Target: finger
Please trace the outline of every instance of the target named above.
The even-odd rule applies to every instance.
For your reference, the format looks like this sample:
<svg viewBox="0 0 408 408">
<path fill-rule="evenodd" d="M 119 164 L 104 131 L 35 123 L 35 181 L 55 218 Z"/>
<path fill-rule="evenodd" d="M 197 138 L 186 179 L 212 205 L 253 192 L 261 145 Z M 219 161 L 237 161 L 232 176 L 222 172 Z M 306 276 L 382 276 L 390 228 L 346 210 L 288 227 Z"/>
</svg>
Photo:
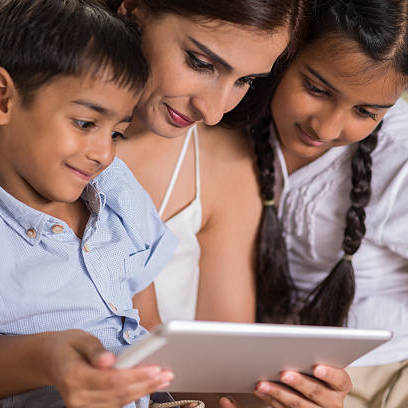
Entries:
<svg viewBox="0 0 408 408">
<path fill-rule="evenodd" d="M 296 372 L 283 372 L 281 376 L 281 381 L 298 392 L 309 400 L 321 406 L 328 406 L 330 401 L 330 407 L 339 407 L 344 395 L 327 386 L 327 384 L 310 376 L 303 375 Z"/>
<path fill-rule="evenodd" d="M 235 400 L 231 397 L 221 397 L 219 400 L 218 404 L 219 408 L 239 408 L 239 407 Z"/>
<path fill-rule="evenodd" d="M 318 405 L 311 401 L 306 398 L 295 391 L 290 389 L 284 385 L 263 381 L 257 384 L 255 394 L 270 405 L 280 403 L 283 407 L 288 408 L 318 408 Z"/>
<path fill-rule="evenodd" d="M 99 407 L 99 405 L 110 407 L 118 405 L 120 407 L 139 399 L 144 396 L 159 390 L 168 386 L 175 375 L 166 371 L 160 372 L 153 377 L 135 381 L 130 381 L 131 375 L 122 376 L 118 375 L 111 375 L 100 381 L 96 381 L 94 388 L 84 390 L 76 393 L 75 397 L 80 398 L 81 406 L 86 406 Z M 144 368 L 144 372 L 148 372 L 148 368 Z"/>
<path fill-rule="evenodd" d="M 326 383 L 333 389 L 340 392 L 349 393 L 352 388 L 352 383 L 350 378 L 346 370 L 322 365 L 317 365 L 314 369 L 313 373 L 315 377 Z"/>
<path fill-rule="evenodd" d="M 100 341 L 97 337 L 93 336 L 88 333 L 83 332 L 81 333 L 77 333 L 73 339 L 72 344 L 73 347 L 84 359 L 95 367 L 102 365 L 105 369 L 105 366 L 112 366 L 117 358 L 110 352 L 105 349 Z"/>
</svg>

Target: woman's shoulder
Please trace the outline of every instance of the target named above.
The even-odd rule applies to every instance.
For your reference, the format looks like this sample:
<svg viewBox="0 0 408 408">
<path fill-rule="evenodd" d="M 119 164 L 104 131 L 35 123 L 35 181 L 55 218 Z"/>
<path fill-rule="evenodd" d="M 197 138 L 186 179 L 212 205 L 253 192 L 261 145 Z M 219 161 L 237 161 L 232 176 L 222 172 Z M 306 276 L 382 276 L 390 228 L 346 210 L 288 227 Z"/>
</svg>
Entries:
<svg viewBox="0 0 408 408">
<path fill-rule="evenodd" d="M 203 125 L 198 128 L 198 132 L 200 136 L 200 150 L 202 150 L 204 154 L 208 154 L 210 159 L 214 160 L 218 164 L 220 159 L 222 161 L 226 160 L 229 162 L 238 162 L 244 160 L 251 160 L 251 155 L 252 153 L 248 138 L 243 130 L 226 128 L 221 126 L 207 126 Z"/>
</svg>

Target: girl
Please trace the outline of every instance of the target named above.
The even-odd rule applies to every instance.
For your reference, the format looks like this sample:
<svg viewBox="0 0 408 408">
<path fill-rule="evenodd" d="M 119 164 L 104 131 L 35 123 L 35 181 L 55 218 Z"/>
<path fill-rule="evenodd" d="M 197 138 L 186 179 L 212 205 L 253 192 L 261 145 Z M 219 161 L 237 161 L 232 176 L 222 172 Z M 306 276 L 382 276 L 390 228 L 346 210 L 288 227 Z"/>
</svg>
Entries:
<svg viewBox="0 0 408 408">
<path fill-rule="evenodd" d="M 262 206 L 256 200 L 258 188 L 247 144 L 241 135 L 218 128 L 209 128 L 203 125 L 214 125 L 220 121 L 224 113 L 234 108 L 246 94 L 255 78 L 268 75 L 274 61 L 283 52 L 290 36 L 302 37 L 304 2 L 247 0 L 201 1 L 183 1 L 141 0 L 124 3 L 132 11 L 141 25 L 144 50 L 150 66 L 150 78 L 137 108 L 137 117 L 126 134 L 128 139 L 119 145 L 119 153 L 151 195 L 162 217 L 179 238 L 177 254 L 155 282 L 161 318 L 165 321 L 173 318 L 237 321 L 253 321 L 255 317 L 253 270 L 253 251 Z M 318 384 L 306 376 L 297 376 L 295 384 L 289 374 L 282 377 L 283 382 L 289 383 L 319 406 L 340 407 L 349 386 L 344 371 L 320 367 L 324 370 L 316 373 L 324 382 Z M 264 394 L 269 394 L 284 403 L 279 394 L 281 389 L 265 382 L 263 398 L 270 400 Z M 159 320 L 145 312 L 141 315 L 145 326 L 151 327 Z M 308 404 L 305 398 L 293 392 L 294 404 Z M 253 105 L 253 111 L 257 112 L 259 108 Z"/>
<path fill-rule="evenodd" d="M 272 94 L 269 112 L 252 131 L 257 159 L 262 199 L 264 204 L 257 267 L 258 318 L 263 321 L 285 322 L 289 321 L 304 324 L 335 325 L 362 328 L 386 328 L 394 331 L 394 340 L 360 359 L 356 365 L 370 367 L 349 369 L 355 386 L 347 406 L 354 407 L 406 407 L 408 392 L 402 385 L 407 378 L 408 312 L 408 276 L 407 215 L 408 170 L 407 166 L 408 104 L 399 97 L 408 84 L 408 0 L 332 1 L 317 6 L 306 43 L 280 81 Z"/>
</svg>

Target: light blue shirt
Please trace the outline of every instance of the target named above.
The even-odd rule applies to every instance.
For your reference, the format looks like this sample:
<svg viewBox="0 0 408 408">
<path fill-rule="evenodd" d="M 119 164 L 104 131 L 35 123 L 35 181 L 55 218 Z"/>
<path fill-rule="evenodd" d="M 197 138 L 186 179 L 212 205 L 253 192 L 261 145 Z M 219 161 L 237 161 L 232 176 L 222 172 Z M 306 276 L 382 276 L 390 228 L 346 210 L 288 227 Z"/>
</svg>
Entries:
<svg viewBox="0 0 408 408">
<path fill-rule="evenodd" d="M 117 160 L 85 188 L 82 197 L 91 214 L 81 241 L 65 222 L 29 207 L 16 199 L 0 188 L 0 237 L 2 258 L 0 265 L 0 335 L 20 335 L 71 329 L 82 329 L 98 337 L 107 349 L 117 353 L 125 346 L 131 344 L 147 331 L 139 324 L 139 313 L 132 305 L 132 297 L 150 284 L 171 256 L 176 246 L 176 240 L 162 223 L 150 198 L 122 161 Z"/>
</svg>

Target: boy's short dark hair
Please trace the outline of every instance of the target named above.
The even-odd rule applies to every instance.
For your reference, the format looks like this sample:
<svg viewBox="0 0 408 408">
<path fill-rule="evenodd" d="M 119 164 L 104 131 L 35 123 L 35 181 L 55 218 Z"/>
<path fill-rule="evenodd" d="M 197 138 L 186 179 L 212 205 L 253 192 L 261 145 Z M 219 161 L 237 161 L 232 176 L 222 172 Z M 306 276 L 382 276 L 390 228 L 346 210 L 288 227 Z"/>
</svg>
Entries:
<svg viewBox="0 0 408 408">
<path fill-rule="evenodd" d="M 59 76 L 78 76 L 86 74 L 94 76 L 109 69 L 112 75 L 111 80 L 120 86 L 140 90 L 147 79 L 148 71 L 141 49 L 140 33 L 137 24 L 128 19 L 113 14 L 105 8 L 102 1 L 92 0 L 0 0 L 0 66 L 6 69 L 12 78 L 25 104 L 29 104 L 37 89 Z"/>
</svg>

